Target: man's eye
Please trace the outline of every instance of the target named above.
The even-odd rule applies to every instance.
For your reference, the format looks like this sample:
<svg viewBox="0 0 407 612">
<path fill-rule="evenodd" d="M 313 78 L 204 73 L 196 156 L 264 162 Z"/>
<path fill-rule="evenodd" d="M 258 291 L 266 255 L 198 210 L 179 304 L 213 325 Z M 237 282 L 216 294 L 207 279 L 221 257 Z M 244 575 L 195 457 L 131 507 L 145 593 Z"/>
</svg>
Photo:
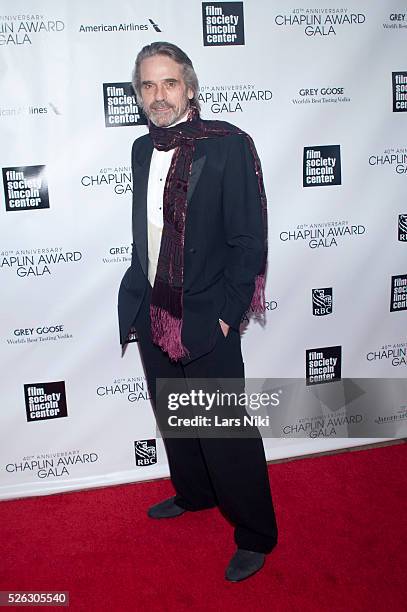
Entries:
<svg viewBox="0 0 407 612">
<path fill-rule="evenodd" d="M 172 88 L 174 87 L 176 83 L 172 81 L 168 81 L 170 82 L 167 82 L 167 87 Z"/>
</svg>

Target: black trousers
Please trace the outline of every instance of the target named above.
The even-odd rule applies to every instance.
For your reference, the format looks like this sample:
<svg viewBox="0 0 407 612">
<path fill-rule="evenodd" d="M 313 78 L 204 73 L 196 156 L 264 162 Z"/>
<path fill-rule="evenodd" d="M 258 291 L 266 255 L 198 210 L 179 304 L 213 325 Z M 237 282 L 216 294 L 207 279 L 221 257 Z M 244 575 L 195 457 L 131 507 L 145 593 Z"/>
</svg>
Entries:
<svg viewBox="0 0 407 612">
<path fill-rule="evenodd" d="M 234 538 L 239 548 L 268 554 L 277 543 L 277 526 L 270 488 L 263 443 L 256 427 L 257 435 L 249 437 L 188 437 L 178 438 L 163 436 L 169 464 L 171 479 L 176 492 L 176 503 L 187 510 L 194 511 L 217 506 L 235 527 Z M 220 328 L 215 347 L 209 353 L 198 358 L 185 365 L 171 360 L 151 339 L 149 308 L 152 286 L 148 284 L 146 293 L 134 326 L 139 338 L 139 347 L 152 403 L 158 425 L 163 417 L 156 399 L 156 378 L 185 379 L 186 391 L 188 379 L 207 378 L 244 378 L 244 371 L 239 332 L 230 328 L 226 338 Z"/>
</svg>

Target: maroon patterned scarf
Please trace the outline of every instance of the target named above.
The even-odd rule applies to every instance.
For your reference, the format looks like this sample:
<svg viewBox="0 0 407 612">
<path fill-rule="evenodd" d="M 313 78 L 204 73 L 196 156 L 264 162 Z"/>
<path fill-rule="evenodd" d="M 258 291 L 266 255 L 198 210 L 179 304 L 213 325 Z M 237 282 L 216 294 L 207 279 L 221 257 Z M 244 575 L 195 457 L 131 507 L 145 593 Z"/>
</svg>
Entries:
<svg viewBox="0 0 407 612">
<path fill-rule="evenodd" d="M 248 139 L 253 157 L 253 163 L 257 176 L 262 209 L 265 247 L 262 268 L 255 280 L 255 289 L 250 307 L 254 312 L 261 313 L 265 311 L 265 272 L 267 257 L 267 204 L 263 181 L 261 166 L 253 141 L 249 135 L 236 127 L 217 121 L 204 121 L 200 119 L 199 112 L 195 107 L 191 107 L 186 121 L 169 128 L 158 127 L 150 122 L 149 131 L 155 148 L 162 151 L 175 150 L 165 184 L 163 200 L 163 228 L 156 275 L 151 299 L 150 310 L 151 329 L 153 342 L 162 348 L 175 361 L 189 355 L 188 349 L 182 344 L 181 336 L 183 312 L 183 284 L 185 223 L 187 211 L 187 195 L 188 183 L 191 171 L 196 139 L 215 138 L 235 134 L 242 134 Z"/>
</svg>

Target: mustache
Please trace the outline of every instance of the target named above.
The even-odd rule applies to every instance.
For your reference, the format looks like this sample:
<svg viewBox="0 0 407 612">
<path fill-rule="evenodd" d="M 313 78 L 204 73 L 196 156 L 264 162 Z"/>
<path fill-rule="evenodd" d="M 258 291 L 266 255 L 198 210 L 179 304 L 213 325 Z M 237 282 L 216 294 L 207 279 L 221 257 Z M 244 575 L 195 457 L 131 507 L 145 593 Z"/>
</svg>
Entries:
<svg viewBox="0 0 407 612">
<path fill-rule="evenodd" d="M 172 106 L 164 102 L 162 103 L 153 103 L 150 107 L 151 110 L 158 110 L 169 109 L 173 108 Z"/>
</svg>

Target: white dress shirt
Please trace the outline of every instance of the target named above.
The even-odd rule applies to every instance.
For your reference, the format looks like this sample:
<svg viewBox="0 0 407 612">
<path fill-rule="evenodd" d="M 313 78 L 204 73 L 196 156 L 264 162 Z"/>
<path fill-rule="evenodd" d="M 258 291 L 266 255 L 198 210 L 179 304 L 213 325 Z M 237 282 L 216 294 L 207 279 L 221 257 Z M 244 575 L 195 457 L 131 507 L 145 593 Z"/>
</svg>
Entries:
<svg viewBox="0 0 407 612">
<path fill-rule="evenodd" d="M 163 198 L 165 183 L 175 149 L 167 151 L 160 151 L 154 148 L 151 159 L 149 173 L 147 197 L 147 219 L 148 241 L 148 280 L 153 287 L 157 268 L 163 225 Z M 180 120 L 173 124 L 173 126 L 186 120 L 187 113 Z"/>
</svg>

